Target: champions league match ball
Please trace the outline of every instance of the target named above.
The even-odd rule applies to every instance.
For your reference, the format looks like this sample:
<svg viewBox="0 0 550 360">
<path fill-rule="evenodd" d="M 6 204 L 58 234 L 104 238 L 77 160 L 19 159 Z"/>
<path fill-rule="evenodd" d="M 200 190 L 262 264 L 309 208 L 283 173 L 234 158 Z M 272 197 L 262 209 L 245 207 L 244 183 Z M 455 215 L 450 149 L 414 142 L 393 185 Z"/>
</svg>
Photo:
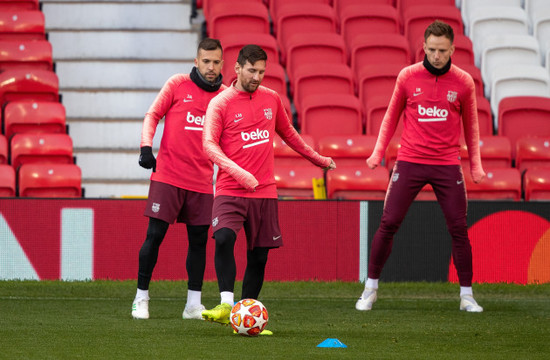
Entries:
<svg viewBox="0 0 550 360">
<path fill-rule="evenodd" d="M 267 324 L 269 318 L 267 309 L 260 301 L 253 299 L 243 299 L 236 303 L 232 309 L 230 317 L 230 322 L 232 327 L 239 335 L 248 336 L 258 336 L 263 331 Z"/>
</svg>

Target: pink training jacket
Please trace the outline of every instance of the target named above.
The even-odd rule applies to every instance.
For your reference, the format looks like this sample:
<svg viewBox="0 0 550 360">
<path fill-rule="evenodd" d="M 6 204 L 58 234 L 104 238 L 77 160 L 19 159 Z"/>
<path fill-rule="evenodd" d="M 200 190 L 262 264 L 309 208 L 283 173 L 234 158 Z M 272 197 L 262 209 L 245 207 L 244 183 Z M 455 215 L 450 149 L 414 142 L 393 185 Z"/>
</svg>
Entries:
<svg viewBox="0 0 550 360">
<path fill-rule="evenodd" d="M 317 166 L 326 167 L 330 165 L 331 158 L 322 156 L 307 145 L 293 127 L 285 111 L 279 95 L 274 91 L 262 86 L 252 93 L 237 90 L 233 84 L 217 96 L 211 101 L 207 109 L 203 135 L 203 146 L 206 153 L 211 160 L 220 167 L 216 182 L 216 191 L 215 196 L 222 195 L 255 198 L 277 198 L 277 193 L 274 175 L 273 137 L 275 132 L 294 150 Z"/>
<path fill-rule="evenodd" d="M 156 172 L 152 173 L 151 180 L 166 183 L 184 189 L 202 193 L 213 194 L 213 166 L 202 150 L 202 136 L 204 120 L 207 106 L 211 99 L 226 88 L 223 84 L 217 92 L 204 91 L 193 82 L 188 74 L 176 74 L 168 79 L 147 112 L 144 119 L 140 146 L 152 146 L 153 139 L 159 121 L 165 116 L 164 129 L 157 160 Z"/>
<path fill-rule="evenodd" d="M 479 131 L 475 87 L 472 77 L 467 73 L 453 64 L 447 73 L 437 76 L 432 74 L 419 62 L 403 69 L 398 76 L 393 94 L 386 113 L 384 117 L 373 154 L 377 160 L 381 160 L 398 124 L 400 114 L 404 109 L 404 127 L 401 139 L 401 145 L 396 159 L 416 163 L 438 165 L 455 165 L 460 164 L 459 151 L 459 141 L 462 123 L 464 127 L 465 138 L 470 158 L 471 172 L 482 170 L 479 147 Z"/>
</svg>

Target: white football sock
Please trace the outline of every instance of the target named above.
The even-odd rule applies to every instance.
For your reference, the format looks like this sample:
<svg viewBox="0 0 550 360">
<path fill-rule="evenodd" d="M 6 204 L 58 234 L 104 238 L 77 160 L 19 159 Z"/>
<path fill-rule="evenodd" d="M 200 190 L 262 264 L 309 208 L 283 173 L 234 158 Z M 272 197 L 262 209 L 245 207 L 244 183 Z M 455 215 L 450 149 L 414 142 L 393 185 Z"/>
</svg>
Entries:
<svg viewBox="0 0 550 360">
<path fill-rule="evenodd" d="M 378 289 L 378 280 L 380 279 L 375 279 L 367 278 L 367 280 L 365 284 L 365 288 Z"/>
<path fill-rule="evenodd" d="M 201 291 L 198 291 L 188 290 L 187 297 L 187 302 L 186 307 L 193 307 L 201 305 Z"/>
<path fill-rule="evenodd" d="M 230 304 L 233 308 L 234 302 L 234 292 L 224 291 L 220 293 L 221 297 L 221 303 L 225 303 Z"/>
<path fill-rule="evenodd" d="M 150 300 L 149 295 L 149 294 L 148 290 L 145 290 L 137 289 L 137 291 L 135 299 L 138 300 L 142 299 L 146 300 Z"/>
<path fill-rule="evenodd" d="M 473 291 L 471 286 L 469 287 L 465 287 L 461 286 L 460 289 L 460 295 L 461 297 L 467 295 L 473 296 Z"/>
</svg>

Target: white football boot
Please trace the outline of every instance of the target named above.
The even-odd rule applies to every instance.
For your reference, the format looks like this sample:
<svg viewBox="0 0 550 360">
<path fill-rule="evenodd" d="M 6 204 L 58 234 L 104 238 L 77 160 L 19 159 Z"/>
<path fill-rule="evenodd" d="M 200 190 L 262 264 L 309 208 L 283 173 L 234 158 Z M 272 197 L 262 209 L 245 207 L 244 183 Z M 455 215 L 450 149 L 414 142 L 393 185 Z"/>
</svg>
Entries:
<svg viewBox="0 0 550 360">
<path fill-rule="evenodd" d="M 471 312 L 483 312 L 483 308 L 479 305 L 477 303 L 473 297 L 472 295 L 465 295 L 461 296 L 460 306 L 460 310 L 462 311 Z"/>
<path fill-rule="evenodd" d="M 373 304 L 376 302 L 377 298 L 377 289 L 369 288 L 365 288 L 361 296 L 357 301 L 355 306 L 357 310 L 363 311 L 367 311 L 372 309 Z"/>
<path fill-rule="evenodd" d="M 148 304 L 149 300 L 143 299 L 135 299 L 132 305 L 132 317 L 135 319 L 149 319 L 149 315 Z"/>
<path fill-rule="evenodd" d="M 201 305 L 203 304 L 191 307 L 186 306 L 182 314 L 182 318 L 185 319 L 192 319 L 205 320 L 202 316 L 202 311 L 206 309 L 204 305 Z"/>
</svg>

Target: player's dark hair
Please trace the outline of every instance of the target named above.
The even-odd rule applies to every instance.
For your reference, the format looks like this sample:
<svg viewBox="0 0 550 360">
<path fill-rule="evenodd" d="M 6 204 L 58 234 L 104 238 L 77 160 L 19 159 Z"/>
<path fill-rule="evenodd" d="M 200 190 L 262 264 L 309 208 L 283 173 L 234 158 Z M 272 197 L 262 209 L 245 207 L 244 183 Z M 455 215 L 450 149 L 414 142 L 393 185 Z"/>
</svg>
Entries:
<svg viewBox="0 0 550 360">
<path fill-rule="evenodd" d="M 426 41 L 431 34 L 437 37 L 444 36 L 450 40 L 452 45 L 454 38 L 454 31 L 450 25 L 442 21 L 436 20 L 427 27 L 424 34 L 424 40 Z"/>
<path fill-rule="evenodd" d="M 265 51 L 258 45 L 251 44 L 243 47 L 238 54 L 237 63 L 242 67 L 246 64 L 247 60 L 252 66 L 258 61 L 262 60 L 267 61 L 267 55 Z"/>
<path fill-rule="evenodd" d="M 220 49 L 223 54 L 223 49 L 221 43 L 218 39 L 208 38 L 204 38 L 199 44 L 197 50 L 197 54 L 202 48 L 202 50 L 206 50 L 208 51 Z"/>
</svg>

